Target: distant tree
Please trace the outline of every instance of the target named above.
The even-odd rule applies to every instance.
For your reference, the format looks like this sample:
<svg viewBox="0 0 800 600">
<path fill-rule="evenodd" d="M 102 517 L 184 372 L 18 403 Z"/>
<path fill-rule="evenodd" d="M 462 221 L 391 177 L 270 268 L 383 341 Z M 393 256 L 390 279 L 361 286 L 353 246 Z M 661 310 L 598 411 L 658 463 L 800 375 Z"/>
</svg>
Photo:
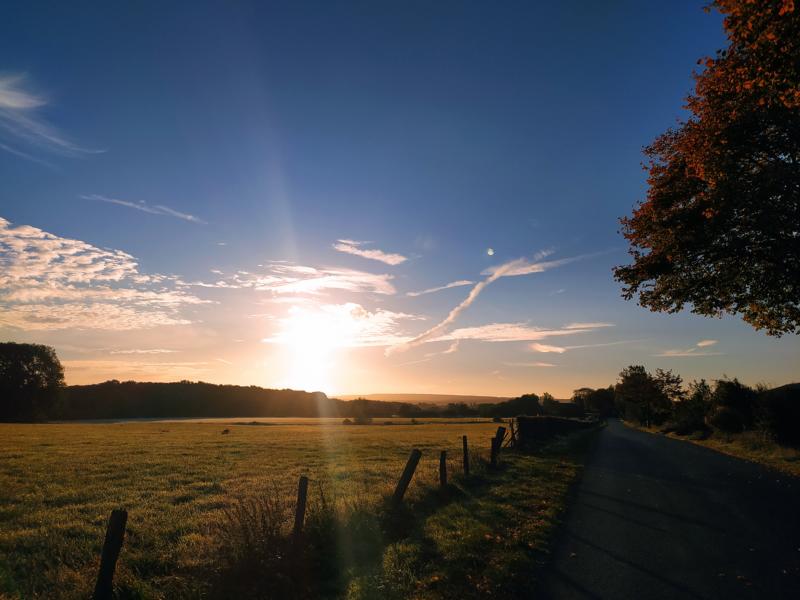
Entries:
<svg viewBox="0 0 800 600">
<path fill-rule="evenodd" d="M 681 401 L 685 398 L 686 394 L 682 386 L 683 382 L 681 376 L 669 370 L 665 371 L 659 368 L 656 371 L 654 378 L 656 384 L 664 398 L 671 403 L 676 403 Z"/>
<path fill-rule="evenodd" d="M 675 403 L 673 407 L 673 421 L 675 432 L 684 435 L 696 431 L 708 429 L 705 420 L 711 408 L 712 394 L 711 388 L 705 380 L 701 380 L 690 383 L 688 393 L 684 399 Z"/>
<path fill-rule="evenodd" d="M 585 399 L 585 410 L 591 412 L 597 413 L 602 417 L 608 417 L 615 414 L 615 395 L 613 385 L 606 388 L 600 388 L 592 391 Z"/>
<path fill-rule="evenodd" d="M 513 417 L 521 415 L 539 415 L 542 411 L 539 398 L 536 394 L 524 394 L 524 395 L 499 403 L 491 405 L 487 416 L 498 417 Z"/>
<path fill-rule="evenodd" d="M 587 410 L 587 404 L 589 397 L 596 391 L 592 388 L 587 387 L 583 387 L 577 389 L 573 391 L 572 402 L 580 406 L 581 410 Z"/>
<path fill-rule="evenodd" d="M 45 418 L 57 400 L 64 386 L 63 368 L 53 348 L 43 345 L 8 342 L 0 344 L 0 420 L 28 420 Z"/>
<path fill-rule="evenodd" d="M 619 412 L 624 418 L 636 421 L 643 425 L 649 426 L 662 423 L 669 415 L 671 406 L 669 400 L 662 390 L 661 385 L 658 380 L 654 377 L 641 365 L 633 365 L 624 369 L 620 374 L 620 379 L 615 388 L 615 399 Z"/>
<path fill-rule="evenodd" d="M 631 245 L 632 264 L 615 268 L 615 278 L 623 284 L 623 296 L 655 311 L 677 312 L 687 305 L 696 313 L 709 316 L 738 313 L 747 323 L 774 336 L 800 331 L 800 104 L 800 16 L 793 0 L 716 0 L 711 4 L 725 16 L 724 25 L 730 45 L 704 61 L 704 71 L 695 74 L 695 92 L 686 99 L 691 118 L 660 136 L 645 151 L 649 173 L 647 198 L 622 222 L 622 232 Z"/>
</svg>

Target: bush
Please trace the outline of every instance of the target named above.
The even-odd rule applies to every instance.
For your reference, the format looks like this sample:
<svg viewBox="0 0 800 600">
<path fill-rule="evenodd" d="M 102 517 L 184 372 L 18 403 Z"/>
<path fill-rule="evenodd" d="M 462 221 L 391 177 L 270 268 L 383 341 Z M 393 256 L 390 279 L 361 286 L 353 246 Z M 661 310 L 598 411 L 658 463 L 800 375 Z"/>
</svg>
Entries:
<svg viewBox="0 0 800 600">
<path fill-rule="evenodd" d="M 716 429 L 725 433 L 741 433 L 745 428 L 744 424 L 746 420 L 744 415 L 739 411 L 733 408 L 725 406 L 719 406 L 713 408 L 707 419 L 709 425 Z"/>
<path fill-rule="evenodd" d="M 689 395 L 686 399 L 675 403 L 673 407 L 673 419 L 672 430 L 679 435 L 686 435 L 698 431 L 706 431 L 708 427 L 705 420 L 711 406 L 712 392 L 710 386 L 703 380 L 690 384 Z"/>
<path fill-rule="evenodd" d="M 792 384 L 770 390 L 762 393 L 760 399 L 759 425 L 772 434 L 780 444 L 800 445 L 800 384 Z"/>
<path fill-rule="evenodd" d="M 716 381 L 711 400 L 711 408 L 708 419 L 710 425 L 726 433 L 737 433 L 753 427 L 758 406 L 758 397 L 756 391 L 735 379 Z"/>
</svg>

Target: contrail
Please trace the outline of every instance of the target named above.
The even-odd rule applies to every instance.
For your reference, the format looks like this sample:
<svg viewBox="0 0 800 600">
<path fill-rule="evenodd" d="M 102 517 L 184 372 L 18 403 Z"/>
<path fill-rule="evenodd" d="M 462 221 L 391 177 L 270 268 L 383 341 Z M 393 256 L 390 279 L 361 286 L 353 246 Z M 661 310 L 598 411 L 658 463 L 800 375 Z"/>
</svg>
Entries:
<svg viewBox="0 0 800 600">
<path fill-rule="evenodd" d="M 387 356 L 397 352 L 403 352 L 441 336 L 449 326 L 456 321 L 460 314 L 472 304 L 486 287 L 503 276 L 518 276 L 542 272 L 554 267 L 573 262 L 591 255 L 580 255 L 578 256 L 551 261 L 531 262 L 524 258 L 520 258 L 486 270 L 482 274 L 488 274 L 488 277 L 474 286 L 464 301 L 450 311 L 446 318 L 439 323 L 410 341 L 387 348 L 385 352 Z M 534 261 L 538 261 L 553 252 L 549 250 L 534 254 Z"/>
</svg>

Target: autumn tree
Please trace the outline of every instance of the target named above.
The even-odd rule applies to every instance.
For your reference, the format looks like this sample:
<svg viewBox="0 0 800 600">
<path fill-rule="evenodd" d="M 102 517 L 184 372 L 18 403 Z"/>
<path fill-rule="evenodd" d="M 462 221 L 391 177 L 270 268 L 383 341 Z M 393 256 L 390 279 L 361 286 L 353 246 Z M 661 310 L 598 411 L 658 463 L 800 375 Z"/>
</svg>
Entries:
<svg viewBox="0 0 800 600">
<path fill-rule="evenodd" d="M 710 5 L 724 14 L 724 26 L 729 42 L 728 47 L 699 62 L 704 68 L 695 75 L 695 91 L 686 99 L 691 118 L 657 138 L 645 151 L 649 175 L 647 197 L 629 217 L 621 219 L 623 235 L 629 240 L 633 264 L 615 268 L 615 278 L 623 284 L 623 296 L 655 311 L 677 312 L 687 306 L 695 313 L 710 316 L 737 314 L 753 326 L 775 336 L 800 332 L 800 12 L 791 0 L 716 0 Z"/>
<path fill-rule="evenodd" d="M 0 420 L 27 420 L 44 418 L 57 399 L 64 385 L 63 368 L 52 347 L 36 344 L 9 343 L 0 343 Z"/>
</svg>

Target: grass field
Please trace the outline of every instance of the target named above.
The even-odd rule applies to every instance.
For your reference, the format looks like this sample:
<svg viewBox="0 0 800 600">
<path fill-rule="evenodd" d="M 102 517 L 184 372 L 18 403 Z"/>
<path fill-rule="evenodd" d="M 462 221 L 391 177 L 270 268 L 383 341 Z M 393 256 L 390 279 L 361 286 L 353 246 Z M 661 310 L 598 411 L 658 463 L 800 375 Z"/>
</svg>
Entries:
<svg viewBox="0 0 800 600">
<path fill-rule="evenodd" d="M 322 489 L 330 504 L 375 508 L 391 492 L 412 446 L 423 450 L 423 458 L 409 492 L 409 502 L 419 513 L 401 538 L 377 543 L 377 561 L 367 568 L 349 569 L 342 595 L 365 598 L 403 588 L 402 596 L 436 597 L 450 586 L 452 568 L 484 561 L 512 539 L 515 551 L 503 550 L 491 572 L 501 575 L 513 560 L 534 560 L 560 510 L 567 487 L 579 470 L 580 454 L 562 449 L 543 456 L 510 456 L 493 482 L 480 475 L 472 486 L 459 487 L 456 501 L 432 502 L 430 491 L 437 486 L 439 450 L 448 450 L 451 474 L 461 472 L 461 435 L 467 434 L 475 452 L 485 452 L 497 424 L 470 420 L 387 425 L 347 426 L 335 422 L 284 420 L 244 424 L 234 419 L 208 422 L 143 422 L 82 424 L 0 425 L 0 595 L 11 597 L 84 598 L 90 594 L 108 514 L 116 506 L 129 510 L 128 531 L 116 578 L 125 597 L 154 598 L 197 597 L 206 587 L 205 574 L 215 571 L 219 526 L 227 508 L 238 499 L 280 496 L 291 500 L 299 474 L 311 478 L 310 496 L 313 503 Z M 491 573 L 467 585 L 477 593 L 494 579 Z M 418 560 L 427 553 L 437 553 L 437 544 L 442 546 L 435 563 Z"/>
</svg>

